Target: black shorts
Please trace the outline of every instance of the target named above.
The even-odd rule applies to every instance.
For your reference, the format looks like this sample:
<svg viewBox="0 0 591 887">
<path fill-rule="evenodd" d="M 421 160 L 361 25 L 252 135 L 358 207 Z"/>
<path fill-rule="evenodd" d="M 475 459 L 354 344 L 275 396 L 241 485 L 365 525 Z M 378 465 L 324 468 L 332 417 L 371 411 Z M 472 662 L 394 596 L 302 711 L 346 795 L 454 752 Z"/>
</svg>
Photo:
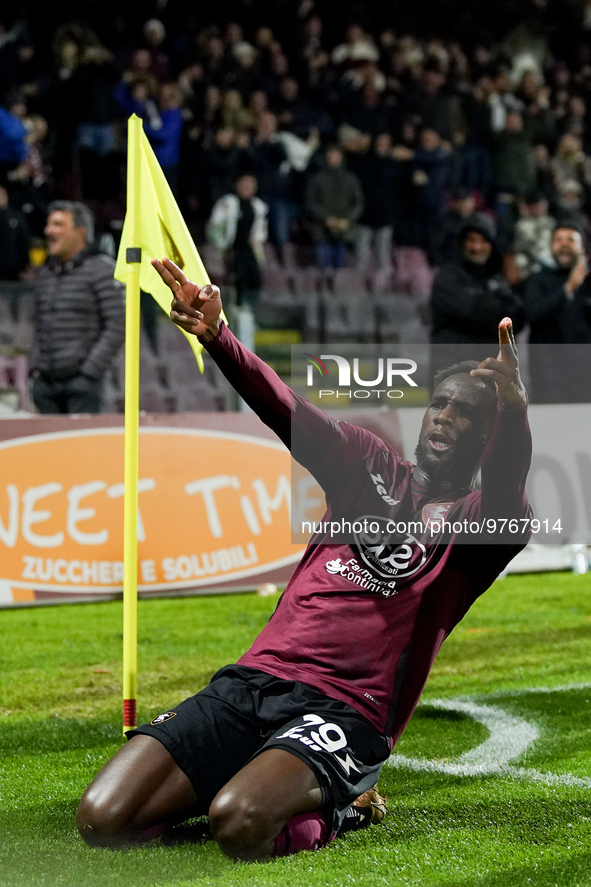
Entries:
<svg viewBox="0 0 591 887">
<path fill-rule="evenodd" d="M 127 736 L 145 734 L 157 738 L 170 753 L 179 767 L 189 778 L 201 803 L 208 807 L 218 792 L 239 770 L 260 753 L 271 748 L 282 748 L 303 760 L 315 774 L 324 795 L 333 806 L 333 831 L 337 831 L 348 807 L 361 794 L 376 783 L 382 763 L 390 755 L 387 738 L 347 703 L 327 697 L 321 692 L 301 682 L 284 680 L 250 667 L 232 665 L 223 668 L 214 675 L 209 685 L 171 710 L 155 717 L 151 723 L 128 732 Z"/>
</svg>

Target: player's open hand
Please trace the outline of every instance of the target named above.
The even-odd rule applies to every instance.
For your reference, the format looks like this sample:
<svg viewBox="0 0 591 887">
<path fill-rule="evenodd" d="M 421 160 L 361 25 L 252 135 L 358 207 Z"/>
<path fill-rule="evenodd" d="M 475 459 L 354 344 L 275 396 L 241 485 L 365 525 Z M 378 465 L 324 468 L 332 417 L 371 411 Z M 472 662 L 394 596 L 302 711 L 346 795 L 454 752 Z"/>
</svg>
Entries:
<svg viewBox="0 0 591 887">
<path fill-rule="evenodd" d="M 497 358 L 486 358 L 470 374 L 476 377 L 492 379 L 496 384 L 498 400 L 505 406 L 513 410 L 525 410 L 527 403 L 527 395 L 520 376 L 518 354 L 511 319 L 506 316 L 499 324 L 499 344 L 500 348 Z"/>
<path fill-rule="evenodd" d="M 152 259 L 151 263 L 173 294 L 170 316 L 174 323 L 188 333 L 199 337 L 214 338 L 219 328 L 219 322 L 222 306 L 219 288 L 211 284 L 207 284 L 202 287 L 191 281 L 177 265 L 168 258 L 162 260 Z"/>
</svg>

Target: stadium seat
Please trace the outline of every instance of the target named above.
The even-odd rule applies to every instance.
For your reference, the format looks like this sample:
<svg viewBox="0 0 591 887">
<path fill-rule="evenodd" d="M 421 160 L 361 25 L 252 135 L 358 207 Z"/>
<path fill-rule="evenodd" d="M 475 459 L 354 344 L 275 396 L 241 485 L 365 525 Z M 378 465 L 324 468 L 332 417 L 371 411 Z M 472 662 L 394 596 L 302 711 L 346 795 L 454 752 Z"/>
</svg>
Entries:
<svg viewBox="0 0 591 887">
<path fill-rule="evenodd" d="M 12 314 L 11 308 L 8 299 L 4 293 L 0 297 L 0 345 L 5 346 L 13 346 L 16 338 L 17 324 Z"/>
<path fill-rule="evenodd" d="M 417 274 L 431 270 L 426 255 L 424 251 L 418 247 L 410 246 L 403 246 L 395 248 L 394 278 L 393 283 L 396 288 L 409 293 L 414 293 L 413 287 Z"/>
<path fill-rule="evenodd" d="M 14 354 L 10 356 L 0 355 L 0 388 L 13 389 L 18 393 L 18 409 L 25 411 L 30 411 L 32 407 L 29 390 L 28 367 L 29 369 L 28 358 L 27 354 Z"/>
</svg>

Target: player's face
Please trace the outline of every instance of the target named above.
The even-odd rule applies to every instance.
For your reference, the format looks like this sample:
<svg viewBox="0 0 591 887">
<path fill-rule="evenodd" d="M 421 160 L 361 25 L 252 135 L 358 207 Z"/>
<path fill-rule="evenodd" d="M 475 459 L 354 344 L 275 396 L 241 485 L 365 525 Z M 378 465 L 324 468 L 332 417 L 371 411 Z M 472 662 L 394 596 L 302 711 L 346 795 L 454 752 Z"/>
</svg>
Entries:
<svg viewBox="0 0 591 887">
<path fill-rule="evenodd" d="M 469 374 L 459 374 L 447 378 L 436 389 L 424 416 L 419 441 L 416 452 L 417 464 L 427 478 L 436 481 L 451 480 L 458 475 L 464 475 L 470 478 L 476 469 L 491 431 L 497 402 L 493 394 Z"/>
</svg>

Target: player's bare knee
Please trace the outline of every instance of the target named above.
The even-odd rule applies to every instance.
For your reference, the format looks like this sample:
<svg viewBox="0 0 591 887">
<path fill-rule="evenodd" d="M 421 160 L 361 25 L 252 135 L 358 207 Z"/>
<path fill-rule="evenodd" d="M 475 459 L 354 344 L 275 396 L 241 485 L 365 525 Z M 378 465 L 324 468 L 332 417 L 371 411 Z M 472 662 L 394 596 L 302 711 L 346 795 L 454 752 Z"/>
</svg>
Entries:
<svg viewBox="0 0 591 887">
<path fill-rule="evenodd" d="M 84 841 L 91 846 L 97 847 L 116 848 L 121 846 L 126 842 L 127 834 L 127 822 L 120 809 L 119 810 L 111 803 L 87 792 L 82 798 L 78 807 L 76 817 L 77 828 Z"/>
<path fill-rule="evenodd" d="M 234 793 L 222 791 L 214 800 L 209 810 L 209 818 L 213 836 L 222 851 L 230 858 L 251 861 L 266 858 L 270 855 L 270 846 L 272 846 L 272 825 L 269 821 L 266 811 L 248 797 L 237 797 Z"/>
</svg>

